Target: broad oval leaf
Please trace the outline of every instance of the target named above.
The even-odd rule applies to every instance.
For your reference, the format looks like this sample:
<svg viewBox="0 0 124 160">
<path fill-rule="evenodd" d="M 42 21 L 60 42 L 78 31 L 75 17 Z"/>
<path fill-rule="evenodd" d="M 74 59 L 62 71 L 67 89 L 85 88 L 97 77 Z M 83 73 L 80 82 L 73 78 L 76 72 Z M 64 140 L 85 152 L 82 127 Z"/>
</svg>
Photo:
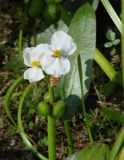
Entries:
<svg viewBox="0 0 124 160">
<path fill-rule="evenodd" d="M 93 144 L 89 144 L 86 146 L 78 153 L 67 159 L 70 160 L 109 160 L 109 156 L 110 152 L 109 147 L 105 144 L 99 143 L 95 143 Z"/>
<path fill-rule="evenodd" d="M 94 11 L 90 5 L 90 4 L 87 3 L 80 7 L 74 16 L 74 18 L 73 18 L 69 28 L 69 33 L 73 38 L 75 42 L 77 45 L 77 49 L 76 53 L 71 56 L 70 55 L 71 70 L 68 74 L 61 79 L 60 87 L 62 92 L 61 91 L 61 96 L 62 94 L 63 98 L 67 98 L 67 100 L 69 108 L 74 108 L 75 104 L 76 106 L 80 104 L 80 100 L 79 100 L 82 96 L 82 91 L 85 96 L 88 92 L 90 84 L 91 75 L 92 63 L 94 56 L 96 40 L 96 22 L 95 15 Z M 81 66 L 80 64 L 80 69 L 79 71 L 78 64 L 78 58 L 80 55 L 80 60 Z"/>
</svg>

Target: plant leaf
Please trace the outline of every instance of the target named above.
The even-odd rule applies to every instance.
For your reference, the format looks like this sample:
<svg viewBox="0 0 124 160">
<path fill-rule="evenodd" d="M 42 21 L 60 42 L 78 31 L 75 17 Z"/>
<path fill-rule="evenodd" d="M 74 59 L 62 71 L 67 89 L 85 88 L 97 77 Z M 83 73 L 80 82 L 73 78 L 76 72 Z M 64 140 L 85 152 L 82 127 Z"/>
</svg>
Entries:
<svg viewBox="0 0 124 160">
<path fill-rule="evenodd" d="M 116 38 L 116 33 L 114 32 L 110 29 L 109 28 L 106 34 L 106 38 L 111 41 L 114 41 Z"/>
<path fill-rule="evenodd" d="M 68 28 L 66 24 L 61 20 L 59 20 L 57 24 L 50 25 L 44 32 L 39 32 L 36 36 L 36 40 L 37 44 L 44 43 L 50 43 L 51 42 L 51 38 L 52 34 L 56 31 L 61 30 L 65 32 L 68 32 Z M 32 36 L 32 40 L 33 42 L 33 38 Z"/>
<path fill-rule="evenodd" d="M 86 146 L 78 153 L 67 159 L 70 160 L 109 160 L 109 157 L 110 151 L 107 145 L 105 144 L 96 143 L 92 144 L 89 144 Z"/>
<path fill-rule="evenodd" d="M 84 86 L 83 87 L 83 95 L 84 93 L 85 97 L 88 92 L 90 84 L 91 73 L 92 65 L 92 61 L 94 57 L 95 48 L 96 38 L 96 21 L 94 12 L 90 4 L 87 3 L 80 7 L 74 16 L 74 18 L 73 18 L 69 28 L 69 33 L 73 38 L 75 42 L 77 45 L 77 49 L 76 53 L 71 56 L 70 55 L 71 70 L 67 75 L 62 78 L 60 83 L 61 93 L 62 97 L 67 98 L 67 101 L 69 108 L 74 109 L 76 104 L 76 107 L 80 104 L 81 93 L 81 89 L 79 73 L 78 68 L 78 57 L 80 56 L 81 65 L 81 69 L 80 74 L 82 74 L 83 75 L 81 81 L 81 82 Z"/>
<path fill-rule="evenodd" d="M 103 112 L 104 116 L 105 116 L 120 123 L 123 124 L 124 124 L 124 114 L 121 112 L 111 108 L 102 108 L 101 111 Z"/>
</svg>

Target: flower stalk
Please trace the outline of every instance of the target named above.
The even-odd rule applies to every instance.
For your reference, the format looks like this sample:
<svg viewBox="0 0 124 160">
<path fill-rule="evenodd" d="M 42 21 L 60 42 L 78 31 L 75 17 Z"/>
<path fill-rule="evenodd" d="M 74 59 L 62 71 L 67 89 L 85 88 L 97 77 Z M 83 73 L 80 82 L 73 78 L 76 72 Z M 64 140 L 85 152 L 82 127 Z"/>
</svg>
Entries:
<svg viewBox="0 0 124 160">
<path fill-rule="evenodd" d="M 73 141 L 70 129 L 68 121 L 64 121 L 64 125 L 65 131 L 67 137 L 68 149 L 68 154 L 71 155 L 75 152 L 74 151 Z"/>
<path fill-rule="evenodd" d="M 55 126 L 56 128 L 56 123 L 55 118 L 51 115 L 49 115 L 48 118 L 48 148 L 49 160 L 56 160 L 56 129 Z M 51 95 L 53 103 L 54 101 L 54 89 L 49 83 L 49 92 Z"/>
</svg>

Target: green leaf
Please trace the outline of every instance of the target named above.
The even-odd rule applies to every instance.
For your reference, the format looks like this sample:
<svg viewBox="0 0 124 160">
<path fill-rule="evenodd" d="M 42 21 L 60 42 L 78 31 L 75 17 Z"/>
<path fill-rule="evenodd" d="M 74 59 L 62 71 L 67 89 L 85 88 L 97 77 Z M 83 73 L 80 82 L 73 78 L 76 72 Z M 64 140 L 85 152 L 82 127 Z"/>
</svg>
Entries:
<svg viewBox="0 0 124 160">
<path fill-rule="evenodd" d="M 117 39 L 112 42 L 114 46 L 115 44 L 115 46 L 118 45 L 120 43 L 120 39 Z"/>
<path fill-rule="evenodd" d="M 124 160 L 124 146 L 121 152 L 118 160 Z"/>
<path fill-rule="evenodd" d="M 62 78 L 61 77 L 60 88 L 62 97 L 67 98 L 67 102 L 69 107 L 67 107 L 71 109 L 71 111 L 76 108 L 80 103 L 80 98 L 82 97 L 81 92 L 81 87 L 80 80 L 81 80 L 82 85 L 83 83 L 83 93 L 86 97 L 86 93 L 87 94 L 89 89 L 91 76 L 92 62 L 94 56 L 96 39 L 96 21 L 94 12 L 91 6 L 87 3 L 86 4 L 79 8 L 71 22 L 69 29 L 69 33 L 73 38 L 75 42 L 77 45 L 77 49 L 76 53 L 71 56 L 70 55 L 71 70 L 67 75 Z M 80 55 L 81 67 L 80 74 L 83 75 L 81 79 L 80 79 L 79 74 L 78 65 L 78 58 Z M 68 114 L 67 111 L 66 114 Z"/>
<path fill-rule="evenodd" d="M 106 34 L 106 38 L 111 41 L 114 41 L 116 39 L 116 35 L 115 32 L 114 32 L 110 29 L 109 28 Z"/>
<path fill-rule="evenodd" d="M 68 159 L 71 160 L 109 160 L 109 155 L 110 151 L 107 145 L 106 144 L 94 143 L 95 144 L 90 144 L 86 146 L 78 153 L 74 155 L 70 158 Z"/>
<path fill-rule="evenodd" d="M 51 38 L 52 34 L 56 31 L 61 30 L 65 32 L 68 32 L 68 28 L 66 24 L 61 20 L 59 20 L 57 24 L 54 24 L 49 27 L 43 32 L 39 32 L 36 36 L 36 40 L 37 44 L 44 43 L 50 43 L 51 42 Z M 32 40 L 33 42 L 33 37 Z"/>
<path fill-rule="evenodd" d="M 77 155 L 77 160 L 92 160 L 90 159 L 95 160 L 108 160 L 108 156 L 110 151 L 109 150 L 108 146 L 104 144 L 92 144 L 88 145 L 80 151 Z"/>
<path fill-rule="evenodd" d="M 103 112 L 104 116 L 105 116 L 120 123 L 124 124 L 124 114 L 121 112 L 111 108 L 102 108 L 101 111 Z"/>
<path fill-rule="evenodd" d="M 104 45 L 105 48 L 109 48 L 112 47 L 113 43 L 112 45 L 112 42 L 106 42 Z"/>
<path fill-rule="evenodd" d="M 118 135 L 114 144 L 112 147 L 111 151 L 110 152 L 109 160 L 115 160 L 115 159 L 117 155 L 124 145 L 124 128 L 122 128 Z"/>
</svg>

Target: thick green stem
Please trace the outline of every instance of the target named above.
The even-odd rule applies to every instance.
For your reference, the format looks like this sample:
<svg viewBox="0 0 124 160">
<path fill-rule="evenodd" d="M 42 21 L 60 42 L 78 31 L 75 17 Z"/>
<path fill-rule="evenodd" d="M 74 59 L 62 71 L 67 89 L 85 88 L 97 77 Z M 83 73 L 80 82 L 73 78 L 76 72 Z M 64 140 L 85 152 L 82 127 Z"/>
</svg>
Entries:
<svg viewBox="0 0 124 160">
<path fill-rule="evenodd" d="M 109 78 L 111 81 L 115 81 L 116 83 L 116 79 L 117 73 L 106 58 L 104 56 L 97 48 L 95 51 L 95 57 L 94 58 L 98 65 L 102 68 L 105 73 Z"/>
<path fill-rule="evenodd" d="M 124 145 L 124 128 L 122 128 L 116 139 L 116 140 L 113 146 L 112 147 L 110 154 L 109 160 L 115 160 L 115 159 L 119 152 L 122 148 Z"/>
<path fill-rule="evenodd" d="M 64 125 L 65 131 L 67 137 L 68 147 L 68 151 L 69 155 L 72 155 L 74 152 L 73 140 L 72 137 L 69 125 L 68 121 L 64 121 Z"/>
<path fill-rule="evenodd" d="M 56 126 L 55 118 L 52 116 L 48 116 L 48 148 L 49 156 L 49 160 L 56 160 L 56 130 L 55 126 Z"/>
<path fill-rule="evenodd" d="M 49 160 L 56 160 L 56 123 L 55 118 L 51 115 L 49 115 L 48 118 L 48 146 Z M 52 100 L 52 104 L 54 101 L 54 89 L 49 83 L 49 93 L 51 94 Z"/>
</svg>

